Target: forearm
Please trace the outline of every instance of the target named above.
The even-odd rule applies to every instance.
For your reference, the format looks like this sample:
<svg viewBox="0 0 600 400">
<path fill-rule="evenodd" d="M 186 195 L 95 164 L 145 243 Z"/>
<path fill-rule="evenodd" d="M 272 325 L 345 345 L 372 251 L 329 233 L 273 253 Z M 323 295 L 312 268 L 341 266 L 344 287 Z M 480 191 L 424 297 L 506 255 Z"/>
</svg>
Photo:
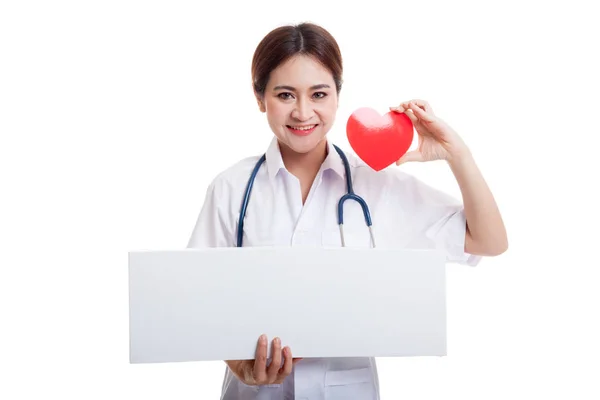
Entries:
<svg viewBox="0 0 600 400">
<path fill-rule="evenodd" d="M 467 233 L 465 251 L 471 254 L 494 256 L 503 253 L 508 248 L 508 241 L 505 226 L 495 200 L 471 153 L 467 150 L 458 157 L 451 158 L 448 163 L 456 179 L 461 191 L 467 223 Z"/>
</svg>

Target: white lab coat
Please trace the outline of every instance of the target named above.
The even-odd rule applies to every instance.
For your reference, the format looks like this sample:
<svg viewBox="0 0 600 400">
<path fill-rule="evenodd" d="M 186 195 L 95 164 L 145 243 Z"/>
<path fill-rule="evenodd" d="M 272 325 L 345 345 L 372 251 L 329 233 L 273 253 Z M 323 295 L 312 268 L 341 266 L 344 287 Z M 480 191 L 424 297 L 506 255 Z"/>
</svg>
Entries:
<svg viewBox="0 0 600 400">
<path fill-rule="evenodd" d="M 316 177 L 305 204 L 302 204 L 299 181 L 285 169 L 275 136 L 266 152 L 267 158 L 256 177 L 246 215 L 243 238 L 243 246 L 341 246 L 341 242 L 336 212 L 339 199 L 346 191 L 345 175 L 342 160 L 329 142 L 329 153 Z M 351 152 L 345 151 L 350 163 L 355 192 L 364 198 L 370 208 L 376 245 L 382 247 L 441 248 L 446 252 L 448 261 L 474 266 L 478 264 L 480 257 L 464 253 L 466 222 L 462 205 L 458 200 L 393 167 L 377 172 L 367 166 Z M 375 358 L 328 358 L 324 359 L 305 359 L 296 364 L 293 372 L 282 385 L 251 386 L 243 385 L 226 367 L 221 399 L 226 400 L 282 399 L 339 400 L 345 399 L 368 400 L 379 399 L 379 386 Z M 249 177 L 260 155 L 242 160 L 218 175 L 209 186 L 205 200 L 188 244 L 188 248 L 236 246 L 237 224 L 242 200 Z M 344 235 L 347 246 L 370 247 L 370 238 L 360 206 L 355 201 L 346 201 L 344 208 Z"/>
</svg>

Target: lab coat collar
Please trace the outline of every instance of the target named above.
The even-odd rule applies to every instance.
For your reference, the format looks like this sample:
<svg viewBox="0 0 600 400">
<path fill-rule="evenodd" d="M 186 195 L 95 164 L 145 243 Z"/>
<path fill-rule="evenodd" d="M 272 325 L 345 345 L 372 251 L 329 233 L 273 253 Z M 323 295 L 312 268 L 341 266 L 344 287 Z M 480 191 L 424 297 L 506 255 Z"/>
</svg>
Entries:
<svg viewBox="0 0 600 400">
<path fill-rule="evenodd" d="M 278 173 L 282 170 L 287 171 L 283 162 L 277 138 L 278 137 L 274 136 L 266 153 L 266 162 L 269 178 L 273 182 Z M 328 153 L 321 167 L 321 171 L 331 170 L 335 172 L 339 177 L 344 178 L 345 174 L 344 166 L 342 160 L 333 146 L 331 142 L 326 138 Z"/>
</svg>

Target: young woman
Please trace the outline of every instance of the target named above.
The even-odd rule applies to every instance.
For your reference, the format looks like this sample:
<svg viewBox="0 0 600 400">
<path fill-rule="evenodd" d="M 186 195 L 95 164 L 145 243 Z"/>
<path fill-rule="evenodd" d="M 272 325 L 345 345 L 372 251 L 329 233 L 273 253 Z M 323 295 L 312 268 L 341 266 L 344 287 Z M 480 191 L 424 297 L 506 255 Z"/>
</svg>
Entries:
<svg viewBox="0 0 600 400">
<path fill-rule="evenodd" d="M 503 222 L 493 197 L 477 167 L 469 149 L 454 130 L 435 115 L 430 105 L 422 100 L 405 101 L 390 110 L 405 114 L 412 120 L 419 139 L 418 149 L 407 153 L 397 162 L 445 160 L 453 173 L 461 190 L 462 203 L 394 167 L 376 172 L 352 154 L 340 153 L 326 137 L 335 120 L 342 83 L 342 58 L 336 40 L 322 27 L 307 23 L 294 26 L 283 26 L 272 31 L 259 43 L 252 61 L 252 75 L 254 91 L 260 111 L 265 113 L 274 137 L 264 156 L 248 157 L 219 174 L 211 184 L 187 247 L 252 246 L 372 246 L 372 238 L 378 247 L 436 248 L 445 250 L 448 261 L 476 265 L 482 256 L 497 256 L 507 250 L 507 238 Z M 221 399 L 379 399 L 379 392 L 376 366 L 373 358 L 294 359 L 290 347 L 281 348 L 280 338 L 273 338 L 271 363 L 266 358 L 269 340 L 263 335 L 258 341 L 255 360 L 228 360 Z M 337 202 L 346 192 L 345 158 L 355 190 L 368 203 L 373 223 L 373 232 L 367 228 L 361 207 L 355 202 L 345 202 L 343 240 L 337 222 Z M 256 175 L 241 228 L 240 209 L 249 179 L 254 170 Z"/>
</svg>

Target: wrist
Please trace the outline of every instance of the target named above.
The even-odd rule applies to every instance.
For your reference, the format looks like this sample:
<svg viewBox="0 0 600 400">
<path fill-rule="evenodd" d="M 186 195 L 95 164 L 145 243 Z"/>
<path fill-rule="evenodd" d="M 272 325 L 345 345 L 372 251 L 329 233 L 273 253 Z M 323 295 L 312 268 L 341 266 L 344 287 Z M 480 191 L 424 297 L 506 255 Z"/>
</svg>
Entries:
<svg viewBox="0 0 600 400">
<path fill-rule="evenodd" d="M 448 157 L 447 162 L 449 166 L 455 177 L 460 178 L 470 176 L 476 169 L 474 158 L 471 153 L 468 149 L 458 152 L 454 153 Z"/>
<path fill-rule="evenodd" d="M 456 146 L 453 150 L 448 151 L 448 155 L 446 159 L 447 163 L 452 167 L 458 167 L 462 164 L 469 163 L 473 160 L 472 154 L 469 148 L 466 145 L 462 144 L 460 146 Z"/>
</svg>

